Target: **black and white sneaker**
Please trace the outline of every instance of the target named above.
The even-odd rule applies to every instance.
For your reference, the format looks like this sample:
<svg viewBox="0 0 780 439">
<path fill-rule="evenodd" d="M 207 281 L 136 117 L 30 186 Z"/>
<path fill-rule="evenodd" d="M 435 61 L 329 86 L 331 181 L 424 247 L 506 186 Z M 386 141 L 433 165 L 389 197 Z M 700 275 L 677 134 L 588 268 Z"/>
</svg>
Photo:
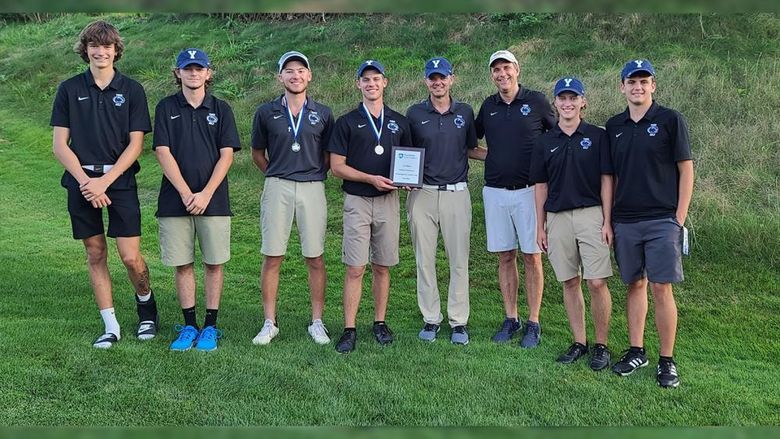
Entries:
<svg viewBox="0 0 780 439">
<path fill-rule="evenodd" d="M 138 323 L 136 334 L 138 339 L 143 341 L 152 339 L 156 336 L 157 332 L 157 322 L 153 320 L 145 320 Z"/>
<path fill-rule="evenodd" d="M 644 349 L 640 349 L 628 348 L 623 354 L 619 361 L 613 365 L 612 369 L 614 373 L 623 376 L 629 375 L 637 369 L 648 365 L 648 361 Z"/>
<path fill-rule="evenodd" d="M 147 301 L 141 302 L 136 295 L 136 305 L 139 322 L 137 326 L 136 335 L 139 340 L 149 340 L 155 337 L 157 333 L 157 328 L 159 324 L 159 320 L 154 293 L 150 292 L 151 297 Z"/>
<path fill-rule="evenodd" d="M 93 347 L 100 349 L 108 349 L 112 347 L 116 343 L 119 341 L 119 337 L 112 333 L 105 333 L 96 339 L 93 343 Z"/>
<path fill-rule="evenodd" d="M 599 371 L 604 369 L 608 367 L 610 363 L 610 353 L 606 345 L 598 343 L 596 343 L 592 351 L 592 357 L 591 355 L 590 365 L 591 369 L 595 371 Z"/>
<path fill-rule="evenodd" d="M 679 386 L 680 382 L 674 361 L 664 360 L 659 360 L 657 367 L 657 383 L 660 387 L 669 388 L 675 388 Z"/>
</svg>

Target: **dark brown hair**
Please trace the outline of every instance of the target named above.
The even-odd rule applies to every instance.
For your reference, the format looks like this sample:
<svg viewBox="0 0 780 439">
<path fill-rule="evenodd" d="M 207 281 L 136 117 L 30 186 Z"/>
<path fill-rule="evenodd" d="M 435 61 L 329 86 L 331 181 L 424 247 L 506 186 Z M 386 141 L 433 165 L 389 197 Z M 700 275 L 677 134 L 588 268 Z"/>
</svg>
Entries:
<svg viewBox="0 0 780 439">
<path fill-rule="evenodd" d="M 182 85 L 182 81 L 176 74 L 176 70 L 184 70 L 182 69 L 174 68 L 172 71 L 173 76 L 176 84 L 180 89 Z M 213 78 L 214 72 L 212 68 L 212 75 L 209 79 L 205 81 L 205 89 L 208 90 L 210 86 L 212 86 L 213 82 Z"/>
<path fill-rule="evenodd" d="M 114 44 L 116 54 L 113 62 L 119 61 L 122 55 L 124 48 L 124 43 L 117 29 L 109 23 L 103 20 L 98 20 L 87 25 L 80 33 L 78 42 L 74 45 L 74 50 L 85 62 L 89 63 L 89 59 L 87 55 L 87 48 L 90 43 L 109 46 Z"/>
</svg>

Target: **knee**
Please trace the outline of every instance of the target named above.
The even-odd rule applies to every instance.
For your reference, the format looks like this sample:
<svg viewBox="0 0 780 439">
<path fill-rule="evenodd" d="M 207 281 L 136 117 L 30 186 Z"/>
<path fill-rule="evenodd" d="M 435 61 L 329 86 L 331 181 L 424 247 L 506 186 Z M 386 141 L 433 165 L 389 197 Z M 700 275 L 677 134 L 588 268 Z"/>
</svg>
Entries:
<svg viewBox="0 0 780 439">
<path fill-rule="evenodd" d="M 372 264 L 372 272 L 374 276 L 380 277 L 384 277 L 389 276 L 389 267 L 375 264 Z"/>
<path fill-rule="evenodd" d="M 274 270 L 278 271 L 281 265 L 284 258 L 283 256 L 265 256 L 263 263 L 263 270 Z"/>
<path fill-rule="evenodd" d="M 134 253 L 126 254 L 121 255 L 122 262 L 128 269 L 132 269 L 137 271 L 141 271 L 144 266 L 144 261 L 139 251 Z"/>
<path fill-rule="evenodd" d="M 365 266 L 347 266 L 346 275 L 347 279 L 352 280 L 357 280 L 361 279 L 365 271 Z"/>
<path fill-rule="evenodd" d="M 525 266 L 528 267 L 532 267 L 541 266 L 542 261 L 541 260 L 541 254 L 535 253 L 537 254 L 525 254 L 524 252 L 523 257 L 523 261 Z"/>
<path fill-rule="evenodd" d="M 319 257 L 310 258 L 306 258 L 306 263 L 309 268 L 309 269 L 313 270 L 318 271 L 324 270 L 325 266 L 324 262 L 324 258 L 321 256 L 317 256 Z"/>
<path fill-rule="evenodd" d="M 499 255 L 499 263 L 503 265 L 510 264 L 514 263 L 516 260 L 516 251 L 512 251 L 500 252 Z"/>
<path fill-rule="evenodd" d="M 212 275 L 217 274 L 221 274 L 223 269 L 223 265 L 219 264 L 217 265 L 209 264 L 205 264 L 204 262 L 204 267 L 207 274 L 211 274 Z M 192 265 L 189 266 L 192 267 Z"/>
<path fill-rule="evenodd" d="M 91 246 L 86 249 L 87 257 L 87 261 L 89 265 L 105 265 L 107 262 L 107 247 L 95 245 L 96 246 Z"/>
<path fill-rule="evenodd" d="M 564 290 L 565 293 L 570 291 L 577 290 L 578 287 L 580 283 L 580 277 L 578 276 L 571 279 L 567 280 L 563 282 Z"/>
<path fill-rule="evenodd" d="M 607 283 L 605 279 L 588 279 L 587 282 L 589 289 L 593 292 L 600 292 L 603 290 L 607 287 Z"/>
<path fill-rule="evenodd" d="M 651 286 L 653 297 L 654 302 L 658 304 L 665 303 L 669 301 L 673 301 L 672 285 L 667 283 L 665 284 L 652 283 Z"/>
<path fill-rule="evenodd" d="M 189 264 L 178 266 L 176 268 L 176 274 L 179 275 L 186 275 L 193 274 L 194 272 L 193 264 L 191 263 Z"/>
</svg>

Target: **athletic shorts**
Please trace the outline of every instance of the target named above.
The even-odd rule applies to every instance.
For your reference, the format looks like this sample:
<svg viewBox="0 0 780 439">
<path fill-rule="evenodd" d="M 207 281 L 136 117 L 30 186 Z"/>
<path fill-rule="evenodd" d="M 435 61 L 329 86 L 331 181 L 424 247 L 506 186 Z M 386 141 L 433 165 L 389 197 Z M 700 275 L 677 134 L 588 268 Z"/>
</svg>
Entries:
<svg viewBox="0 0 780 439">
<path fill-rule="evenodd" d="M 303 257 L 311 258 L 320 257 L 324 252 L 324 244 L 327 222 L 327 207 L 323 181 L 299 182 L 273 177 L 266 177 L 261 198 L 261 231 L 262 237 L 261 254 L 268 256 L 284 256 L 287 251 L 288 242 L 294 219 L 298 229 Z"/>
<path fill-rule="evenodd" d="M 196 216 L 169 217 L 159 217 L 161 258 L 164 265 L 169 266 L 181 266 L 193 263 L 195 258 L 195 243 L 196 237 L 202 256 L 203 263 L 211 265 L 222 265 L 230 259 L 231 216 Z"/>
<path fill-rule="evenodd" d="M 662 218 L 664 219 L 649 220 L 633 223 L 614 223 L 613 227 L 615 242 L 615 256 L 623 282 L 629 284 L 646 277 L 650 282 L 659 283 L 678 283 L 683 280 L 682 259 L 682 226 L 673 218 Z"/>
<path fill-rule="evenodd" d="M 129 172 L 123 174 L 108 187 L 106 194 L 112 203 L 105 208 L 108 212 L 108 225 L 107 234 L 104 225 L 102 208 L 94 208 L 90 202 L 81 194 L 78 182 L 70 173 L 65 172 L 61 180 L 61 184 L 67 191 L 67 206 L 71 221 L 73 238 L 80 240 L 105 233 L 110 237 L 136 237 L 141 235 L 141 214 L 137 191 L 135 175 Z M 92 171 L 85 170 L 89 177 L 97 178 L 103 175 Z"/>
<path fill-rule="evenodd" d="M 584 279 L 603 279 L 612 276 L 612 271 L 609 247 L 603 242 L 601 232 L 603 224 L 603 217 L 601 205 L 556 212 L 547 212 L 547 221 L 548 258 L 555 272 L 557 280 L 562 282 L 573 278 L 579 275 L 581 266 Z"/>
<path fill-rule="evenodd" d="M 348 266 L 365 266 L 368 262 L 384 266 L 396 266 L 399 261 L 400 207 L 398 190 L 394 190 L 385 195 L 374 197 L 367 197 L 345 194 L 343 213 L 343 242 L 342 261 Z"/>
<path fill-rule="evenodd" d="M 528 254 L 541 253 L 536 240 L 536 213 L 533 186 L 524 189 L 510 190 L 483 186 L 483 199 L 485 214 L 487 241 L 487 248 L 489 252 L 500 252 L 518 249 L 518 242 L 522 253 Z"/>
</svg>

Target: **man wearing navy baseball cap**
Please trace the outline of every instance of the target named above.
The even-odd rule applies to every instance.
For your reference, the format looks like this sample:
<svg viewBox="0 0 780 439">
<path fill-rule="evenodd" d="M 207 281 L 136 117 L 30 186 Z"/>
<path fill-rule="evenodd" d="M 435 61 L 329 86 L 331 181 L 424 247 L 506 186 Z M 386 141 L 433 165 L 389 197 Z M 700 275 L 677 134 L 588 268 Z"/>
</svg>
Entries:
<svg viewBox="0 0 780 439">
<path fill-rule="evenodd" d="M 515 55 L 507 50 L 498 50 L 490 56 L 488 65 L 491 79 L 498 91 L 485 99 L 476 118 L 477 137 L 486 139 L 487 153 L 480 149 L 485 161 L 483 194 L 488 251 L 498 255 L 498 280 L 504 307 L 505 319 L 493 338 L 497 343 L 508 342 L 522 330 L 522 324 L 518 314 L 518 297 L 519 276 L 517 266 L 517 249 L 522 252 L 528 313 L 525 329 L 520 345 L 525 348 L 535 348 L 541 341 L 540 313 L 544 281 L 541 254 L 536 238 L 536 218 L 533 183 L 529 179 L 530 164 L 536 138 L 554 126 L 556 122 L 552 107 L 543 93 L 519 85 L 520 67 Z"/>
<path fill-rule="evenodd" d="M 611 214 L 613 181 L 608 139 L 605 130 L 583 121 L 583 112 L 587 104 L 584 85 L 577 77 L 567 76 L 557 81 L 554 88 L 554 105 L 558 114 L 558 121 L 555 127 L 538 138 L 533 155 L 530 176 L 535 185 L 535 195 L 537 218 L 537 244 L 548 256 L 558 281 L 563 283 L 564 304 L 574 340 L 566 352 L 559 356 L 557 361 L 566 364 L 573 363 L 589 352 L 586 334 L 584 302 L 580 279 L 586 279 L 591 298 L 591 308 L 595 329 L 595 339 L 590 364 L 592 370 L 601 370 L 609 366 L 610 356 L 607 346 L 607 340 L 611 308 L 611 300 L 606 280 L 612 275 L 609 246 L 612 242 Z"/>
<path fill-rule="evenodd" d="M 161 258 L 164 265 L 175 267 L 176 289 L 185 324 L 177 326 L 178 336 L 170 345 L 172 351 L 186 351 L 194 347 L 201 351 L 214 351 L 222 332 L 217 327 L 217 318 L 224 279 L 223 266 L 230 258 L 231 213 L 229 200 L 227 174 L 232 163 L 234 151 L 240 150 L 240 142 L 232 110 L 227 103 L 211 95 L 209 88 L 212 82 L 211 64 L 206 53 L 196 48 L 181 50 L 176 59 L 175 78 L 180 88 L 178 92 L 161 100 L 156 107 L 153 146 L 156 157 L 163 171 L 156 215 L 159 223 Z M 200 249 L 204 268 L 205 314 L 203 326 L 199 327 L 196 320 L 196 282 L 194 264 L 196 238 Z"/>
<path fill-rule="evenodd" d="M 362 290 L 362 282 L 366 265 L 371 263 L 374 316 L 372 331 L 378 343 L 384 346 L 393 342 L 393 335 L 385 320 L 390 284 L 390 267 L 399 264 L 400 207 L 399 194 L 390 177 L 392 146 L 412 146 L 408 119 L 384 104 L 384 91 L 388 83 L 383 65 L 378 60 L 366 60 L 358 67 L 355 84 L 363 96 L 357 108 L 338 118 L 329 146 L 333 175 L 343 179 L 342 188 L 344 192 L 342 261 L 346 266 L 343 297 L 344 309 L 344 332 L 334 348 L 340 353 L 347 353 L 356 349 L 356 318 Z"/>
<path fill-rule="evenodd" d="M 302 52 L 288 51 L 279 58 L 277 79 L 283 88 L 283 93 L 271 101 L 257 107 L 252 126 L 252 158 L 264 176 L 260 213 L 263 261 L 260 278 L 263 304 L 263 326 L 253 340 L 255 345 L 266 345 L 279 333 L 276 311 L 280 269 L 286 254 L 293 221 L 297 225 L 303 258 L 307 267 L 309 292 L 311 304 L 311 319 L 307 332 L 318 345 L 331 342 L 322 319 L 323 315 L 326 285 L 326 270 L 324 257 L 327 211 L 324 183 L 329 165 L 329 157 L 326 148 L 334 123 L 331 109 L 309 97 L 308 86 L 312 78 L 309 60 Z"/>
<path fill-rule="evenodd" d="M 683 281 L 682 253 L 687 250 L 685 223 L 693 190 L 694 172 L 688 127 L 682 115 L 676 111 L 657 104 L 652 97 L 656 87 L 655 69 L 647 58 L 627 61 L 621 72 L 620 90 L 627 102 L 627 109 L 606 122 L 616 182 L 612 215 L 616 258 L 622 280 L 628 287 L 626 306 L 630 347 L 612 368 L 615 373 L 625 376 L 649 364 L 643 344 L 644 330 L 648 304 L 647 293 L 648 282 L 652 290 L 656 325 L 660 344 L 658 365 L 656 370 L 657 384 L 663 387 L 677 387 L 680 382 L 673 355 L 677 326 L 677 311 L 671 284 Z"/>
<path fill-rule="evenodd" d="M 434 341 L 443 318 L 437 281 L 436 260 L 438 236 L 441 232 L 449 264 L 450 276 L 448 291 L 447 314 L 453 344 L 465 345 L 469 342 L 466 326 L 469 315 L 469 276 L 468 269 L 472 212 L 470 196 L 467 185 L 469 155 L 477 146 L 473 109 L 467 104 L 454 99 L 449 92 L 455 80 L 451 64 L 445 57 L 434 57 L 426 62 L 424 82 L 429 92 L 428 98 L 410 107 L 407 112 L 411 127 L 413 145 L 426 148 L 424 168 L 423 187 L 412 191 L 407 198 L 407 215 L 416 258 L 418 304 L 425 324 L 419 334 L 421 340 Z"/>
</svg>

